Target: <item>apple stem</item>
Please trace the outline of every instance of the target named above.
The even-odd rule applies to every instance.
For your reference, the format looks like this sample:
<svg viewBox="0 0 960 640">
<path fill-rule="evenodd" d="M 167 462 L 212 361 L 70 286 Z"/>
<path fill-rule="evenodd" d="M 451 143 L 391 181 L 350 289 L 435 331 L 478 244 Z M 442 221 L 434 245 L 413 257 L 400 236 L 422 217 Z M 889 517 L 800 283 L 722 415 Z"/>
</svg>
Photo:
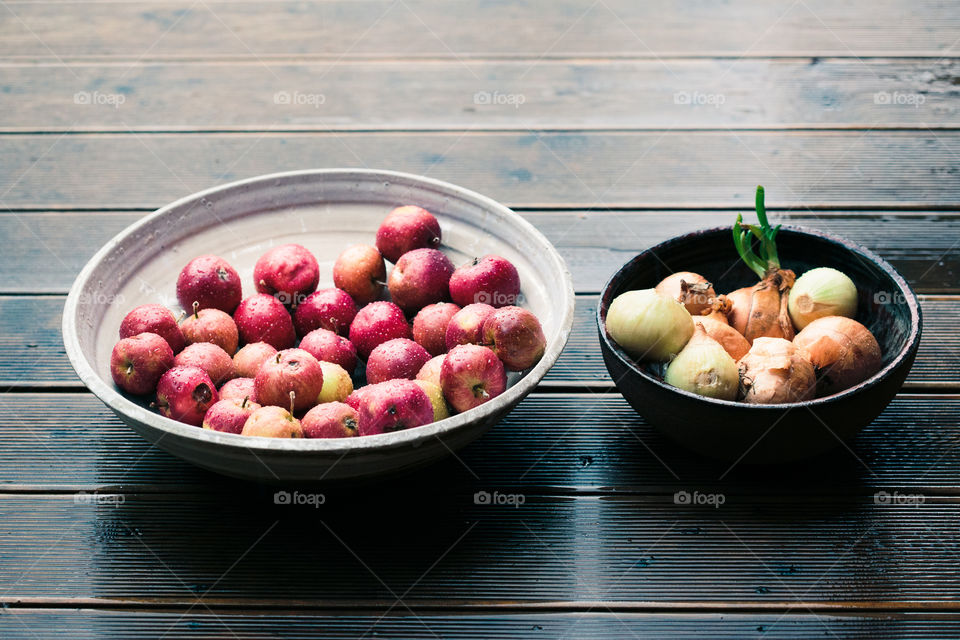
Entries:
<svg viewBox="0 0 960 640">
<path fill-rule="evenodd" d="M 176 323 L 179 325 L 187 315 L 187 311 L 182 311 L 180 315 L 176 318 Z"/>
<path fill-rule="evenodd" d="M 275 357 L 275 363 L 279 364 L 280 362 L 282 357 L 280 352 L 278 352 Z"/>
<path fill-rule="evenodd" d="M 294 411 L 295 399 L 296 395 L 294 391 L 292 389 L 289 393 L 290 401 L 290 414 L 293 415 Z"/>
<path fill-rule="evenodd" d="M 192 305 L 193 310 L 193 314 L 195 318 L 199 319 L 198 313 L 199 309 L 199 303 L 198 301 L 194 301 Z"/>
<path fill-rule="evenodd" d="M 249 397 L 250 396 L 246 396 L 243 400 L 241 406 L 242 409 L 245 409 L 248 403 Z"/>
<path fill-rule="evenodd" d="M 132 373 L 134 368 L 132 364 L 128 364 L 127 369 L 126 367 L 126 372 L 128 375 Z"/>
</svg>

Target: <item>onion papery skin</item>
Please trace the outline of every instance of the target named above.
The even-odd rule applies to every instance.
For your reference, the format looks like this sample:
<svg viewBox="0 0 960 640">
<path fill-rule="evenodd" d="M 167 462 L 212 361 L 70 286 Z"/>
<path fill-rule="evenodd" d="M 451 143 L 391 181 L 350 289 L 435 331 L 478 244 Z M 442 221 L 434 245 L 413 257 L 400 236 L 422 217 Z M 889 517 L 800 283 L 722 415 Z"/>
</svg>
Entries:
<svg viewBox="0 0 960 640">
<path fill-rule="evenodd" d="M 800 351 L 816 368 L 818 396 L 833 395 L 860 383 L 878 372 L 882 366 L 882 353 L 878 342 L 871 332 L 858 321 L 840 316 L 827 316 L 813 321 L 797 334 L 794 343 Z"/>
<path fill-rule="evenodd" d="M 750 350 L 750 345 L 745 338 L 724 320 L 719 320 L 713 317 L 714 313 L 707 316 L 694 316 L 694 323 L 701 326 L 707 335 L 715 340 L 730 356 L 735 361 L 744 356 Z"/>
<path fill-rule="evenodd" d="M 795 280 L 795 274 L 789 269 L 781 269 L 772 272 L 755 285 L 736 290 L 727 295 L 732 305 L 728 315 L 729 324 L 744 336 L 752 344 L 757 337 L 771 337 L 792 340 L 795 334 L 787 308 L 789 292 Z"/>
<path fill-rule="evenodd" d="M 693 317 L 709 311 L 716 294 L 710 282 L 702 275 L 691 272 L 677 272 L 663 279 L 655 288 L 658 294 L 674 299 L 681 303 Z"/>
<path fill-rule="evenodd" d="M 838 270 L 827 267 L 819 267 L 806 272 L 797 279 L 789 293 L 788 310 L 790 317 L 797 330 L 801 330 L 818 318 L 832 316 L 854 317 L 856 313 L 858 297 L 856 285 L 848 276 Z"/>
<path fill-rule="evenodd" d="M 606 315 L 606 329 L 611 338 L 632 357 L 646 361 L 667 361 L 681 350 L 693 334 L 694 330 L 693 320 L 682 304 L 670 298 L 660 295 L 653 289 L 626 291 L 611 302 Z"/>
<path fill-rule="evenodd" d="M 780 338 L 759 337 L 753 343 L 749 352 L 738 361 L 742 391 L 742 398 L 746 403 L 757 404 L 778 404 L 808 401 L 816 396 L 816 377 L 814 367 L 790 341 Z"/>
<path fill-rule="evenodd" d="M 707 335 L 702 327 L 698 327 L 686 345 L 669 364 L 663 381 L 673 386 L 698 395 L 725 400 L 736 400 L 739 384 L 739 372 L 736 362 L 717 341 Z"/>
</svg>

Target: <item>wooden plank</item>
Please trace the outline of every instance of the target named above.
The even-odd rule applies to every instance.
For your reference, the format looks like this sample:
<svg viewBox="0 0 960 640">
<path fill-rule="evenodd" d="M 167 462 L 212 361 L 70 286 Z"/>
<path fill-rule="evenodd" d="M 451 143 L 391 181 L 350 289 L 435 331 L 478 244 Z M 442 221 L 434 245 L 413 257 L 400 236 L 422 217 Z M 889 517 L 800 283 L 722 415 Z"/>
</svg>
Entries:
<svg viewBox="0 0 960 640">
<path fill-rule="evenodd" d="M 955 83 L 960 76 L 958 60 L 706 60 L 678 61 L 543 61 L 528 75 L 529 61 L 439 62 L 381 61 L 377 62 L 145 64 L 8 65 L 0 67 L 0 84 L 13 88 L 0 119 L 0 131 L 119 131 L 327 130 L 562 129 L 624 129 L 822 127 L 960 126 Z"/>
<path fill-rule="evenodd" d="M 661 241 L 698 229 L 733 224 L 735 211 L 620 211 L 613 215 L 603 211 L 576 211 L 566 212 L 526 211 L 521 213 L 559 249 L 570 269 L 578 292 L 599 292 L 610 276 L 635 254 Z M 918 292 L 947 294 L 960 292 L 956 274 L 960 273 L 960 215 L 929 212 L 904 213 L 795 211 L 771 213 L 771 219 L 784 224 L 811 227 L 862 243 L 892 263 Z M 0 238 L 11 238 L 0 256 L 0 273 L 14 275 L 0 281 L 0 293 L 65 293 L 86 261 L 113 236 L 146 214 L 141 212 L 26 213 L 0 214 Z"/>
<path fill-rule="evenodd" d="M 782 608 L 814 606 L 938 609 L 957 612 L 960 587 L 955 578 L 956 526 L 960 503 L 930 499 L 920 505 L 874 504 L 872 498 L 828 505 L 811 496 L 800 499 L 739 500 L 730 495 L 720 508 L 674 504 L 672 496 L 650 497 L 556 498 L 525 495 L 522 507 L 476 504 L 472 494 L 397 491 L 403 487 L 353 487 L 341 494 L 325 493 L 325 504 L 316 508 L 274 503 L 274 488 L 244 487 L 208 494 L 102 496 L 87 503 L 72 495 L 0 495 L 0 582 L 6 585 L 2 600 L 86 598 L 105 603 L 117 600 L 191 607 L 201 595 L 205 605 L 389 607 L 400 597 L 408 607 L 525 605 L 572 602 L 584 607 L 602 601 L 652 609 L 684 603 L 697 607 L 716 603 Z"/>
<path fill-rule="evenodd" d="M 847 501 L 852 495 L 868 500 L 878 491 L 924 494 L 930 500 L 939 495 L 960 496 L 960 451 L 954 446 L 960 436 L 960 396 L 902 394 L 851 446 L 806 464 L 790 465 L 782 468 L 744 467 L 706 461 L 675 446 L 644 422 L 618 394 L 554 393 L 531 395 L 487 435 L 452 458 L 398 480 L 399 492 L 433 496 L 446 493 L 469 494 L 482 490 L 529 494 L 624 494 L 669 497 L 680 490 L 721 493 L 741 501 L 757 495 L 776 495 L 802 499 L 812 496 L 825 504 Z M 253 492 L 251 487 L 190 466 L 154 448 L 124 425 L 92 395 L 19 393 L 0 396 L 0 492 L 44 491 L 155 492 L 217 495 L 238 486 Z M 331 495 L 345 491 L 347 499 L 352 488 L 330 487 Z M 440 488 L 436 478 L 445 478 Z"/>
<path fill-rule="evenodd" d="M 0 389 L 47 387 L 83 388 L 66 357 L 60 332 L 60 325 L 63 296 L 0 296 Z M 913 368 L 905 383 L 906 389 L 960 389 L 960 337 L 956 330 L 956 319 L 960 311 L 960 298 L 937 299 L 925 298 L 921 301 L 924 317 L 924 331 L 919 352 Z M 599 390 L 611 388 L 612 384 L 603 365 L 598 343 L 595 316 L 596 296 L 578 295 L 574 326 L 566 348 L 557 363 L 544 380 L 543 387 L 591 387 Z"/>
<path fill-rule="evenodd" d="M 132 639 L 155 638 L 165 633 L 178 638 L 209 638 L 224 635 L 239 640 L 268 638 L 282 628 L 284 637 L 306 640 L 337 638 L 358 638 L 367 633 L 378 637 L 399 638 L 433 637 L 457 639 L 494 638 L 512 640 L 532 637 L 566 638 L 578 637 L 602 640 L 627 637 L 688 638 L 701 637 L 742 639 L 752 637 L 806 639 L 823 638 L 825 633 L 839 640 L 867 637 L 885 639 L 938 639 L 960 634 L 960 620 L 955 614 L 897 613 L 845 615 L 791 613 L 787 614 L 690 613 L 682 614 L 612 612 L 602 605 L 590 612 L 503 614 L 441 614 L 421 613 L 413 616 L 400 604 L 391 615 L 338 613 L 333 616 L 313 614 L 246 614 L 208 612 L 202 605 L 189 612 L 134 612 L 103 610 L 33 609 L 8 608 L 0 619 L 0 629 L 7 640 L 31 640 L 52 635 L 62 639 L 115 638 Z"/>
<path fill-rule="evenodd" d="M 828 0 L 807 0 L 801 3 L 740 0 L 722 4 L 690 2 L 610 0 L 592 4 L 569 0 L 554 2 L 490 3 L 477 0 L 458 2 L 456 12 L 426 0 L 352 2 L 345 0 L 304 4 L 291 0 L 278 2 L 153 2 L 100 2 L 79 4 L 10 2 L 0 29 L 0 56 L 57 59 L 88 56 L 119 57 L 127 60 L 227 56 L 258 60 L 274 56 L 379 57 L 418 56 L 461 58 L 481 56 L 521 56 L 535 59 L 552 56 L 618 56 L 665 57 L 675 55 L 943 55 L 953 50 L 960 23 L 952 5 L 934 0 L 887 0 L 839 5 Z"/>
<path fill-rule="evenodd" d="M 757 183 L 767 186 L 769 206 L 802 209 L 809 207 L 960 207 L 954 176 L 960 149 L 960 132 L 915 131 L 682 132 L 372 133 L 85 135 L 10 135 L 0 147 L 0 205 L 15 209 L 150 209 L 209 186 L 261 174 L 310 167 L 381 167 L 425 175 L 459 184 L 514 206 L 567 208 L 750 206 Z"/>
</svg>

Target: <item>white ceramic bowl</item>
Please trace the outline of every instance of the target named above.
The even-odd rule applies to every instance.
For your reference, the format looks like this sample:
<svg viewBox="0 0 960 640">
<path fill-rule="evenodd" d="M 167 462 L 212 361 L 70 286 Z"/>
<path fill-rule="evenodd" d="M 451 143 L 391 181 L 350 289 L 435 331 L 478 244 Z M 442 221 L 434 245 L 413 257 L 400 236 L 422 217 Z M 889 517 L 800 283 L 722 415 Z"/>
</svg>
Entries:
<svg viewBox="0 0 960 640">
<path fill-rule="evenodd" d="M 83 383 L 127 424 L 153 444 L 194 464 L 231 476 L 267 482 L 314 481 L 375 476 L 418 466 L 442 457 L 474 440 L 499 420 L 534 389 L 559 356 L 571 330 L 574 306 L 573 282 L 562 258 L 544 237 L 517 214 L 493 200 L 451 184 L 412 175 L 386 171 L 333 169 L 300 171 L 257 177 L 199 192 L 162 208 L 113 237 L 84 267 L 70 291 L 63 313 L 63 340 L 71 362 Z M 176 310 L 175 281 L 180 269 L 195 256 L 209 252 L 224 257 L 240 272 L 245 296 L 253 294 L 252 271 L 257 258 L 272 245 L 293 242 L 303 244 L 317 256 L 321 267 L 321 287 L 332 286 L 332 262 L 347 245 L 372 244 L 378 224 L 393 207 L 402 204 L 422 205 L 436 215 L 443 229 L 443 249 L 457 265 L 490 252 L 501 255 L 515 263 L 521 276 L 523 304 L 541 319 L 548 342 L 544 358 L 522 377 L 513 373 L 505 393 L 477 408 L 436 423 L 393 433 L 349 439 L 276 439 L 247 437 L 205 430 L 169 419 L 149 409 L 146 403 L 119 393 L 109 373 L 110 354 L 123 316 L 137 305 L 156 301 Z"/>
</svg>

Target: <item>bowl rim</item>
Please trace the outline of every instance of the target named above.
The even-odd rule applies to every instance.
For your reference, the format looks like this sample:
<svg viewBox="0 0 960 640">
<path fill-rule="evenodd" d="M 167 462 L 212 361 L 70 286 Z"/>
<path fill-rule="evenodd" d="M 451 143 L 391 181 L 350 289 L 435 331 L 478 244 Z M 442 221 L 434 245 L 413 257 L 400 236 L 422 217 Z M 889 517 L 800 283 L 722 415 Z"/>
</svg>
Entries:
<svg viewBox="0 0 960 640">
<path fill-rule="evenodd" d="M 603 303 L 618 277 L 647 255 L 671 248 L 675 244 L 695 237 L 711 234 L 730 234 L 730 226 L 704 228 L 668 239 L 644 250 L 619 268 L 608 280 L 602 289 L 596 312 L 596 320 L 601 343 L 627 367 L 646 381 L 670 392 L 717 407 L 737 407 L 766 410 L 788 410 L 800 407 L 817 407 L 839 401 L 878 385 L 888 377 L 908 358 L 915 354 L 919 346 L 922 324 L 922 312 L 916 294 L 898 271 L 884 259 L 859 243 L 815 229 L 796 225 L 782 225 L 778 233 L 786 232 L 815 237 L 839 246 L 859 257 L 870 261 L 892 279 L 903 295 L 910 313 L 910 329 L 909 336 L 904 346 L 892 360 L 871 377 L 838 393 L 805 401 L 776 404 L 764 403 L 749 403 L 711 398 L 680 389 L 664 382 L 641 368 L 608 334 L 605 327 L 606 308 Z"/>
<path fill-rule="evenodd" d="M 66 353 L 78 376 L 88 389 L 110 408 L 123 416 L 142 422 L 163 433 L 160 438 L 171 435 L 235 449 L 271 452 L 287 452 L 306 455 L 329 453 L 373 452 L 417 445 L 430 438 L 443 436 L 474 423 L 482 422 L 518 402 L 532 391 L 556 361 L 568 341 L 574 318 L 575 294 L 571 275 L 561 255 L 540 231 L 514 211 L 489 197 L 451 183 L 423 176 L 389 170 L 341 168 L 296 170 L 260 175 L 208 188 L 177 199 L 130 225 L 111 239 L 92 256 L 77 276 L 69 292 L 63 309 L 62 334 Z M 100 377 L 84 355 L 79 340 L 76 318 L 81 293 L 88 285 L 94 270 L 121 242 L 172 210 L 213 195 L 242 190 L 277 180 L 337 178 L 343 180 L 388 181 L 429 188 L 513 220 L 551 261 L 560 285 L 557 292 L 562 313 L 557 337 L 547 348 L 539 362 L 501 395 L 471 410 L 423 426 L 388 433 L 341 439 L 282 439 L 224 433 L 186 424 L 147 410 L 129 399 Z"/>
</svg>

